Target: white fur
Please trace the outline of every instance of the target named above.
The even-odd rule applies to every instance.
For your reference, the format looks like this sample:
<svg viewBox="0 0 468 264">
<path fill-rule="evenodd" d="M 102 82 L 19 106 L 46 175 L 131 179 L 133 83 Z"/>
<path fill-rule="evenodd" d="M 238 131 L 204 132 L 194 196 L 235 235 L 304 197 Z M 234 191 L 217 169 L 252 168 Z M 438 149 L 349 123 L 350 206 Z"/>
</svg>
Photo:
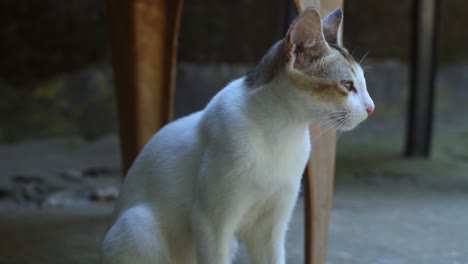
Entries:
<svg viewBox="0 0 468 264">
<path fill-rule="evenodd" d="M 354 83 L 357 93 L 350 93 L 347 99 L 344 110 L 347 112 L 348 121 L 343 123 L 340 129 L 343 130 L 350 130 L 357 126 L 361 122 L 365 120 L 368 116 L 366 108 L 369 108 L 373 111 L 375 107 L 374 103 L 368 92 L 362 68 L 356 63 L 353 67 L 356 74 L 354 76 Z"/>
<path fill-rule="evenodd" d="M 150 140 L 132 166 L 127 176 L 117 205 L 115 222 L 107 234 L 102 245 L 102 264 L 227 264 L 232 262 L 232 250 L 236 238 L 245 242 L 252 264 L 285 264 L 285 238 L 287 227 L 300 187 L 301 177 L 310 153 L 308 122 L 324 116 L 323 105 L 291 85 L 284 74 L 267 85 L 257 88 L 245 87 L 243 78 L 233 81 L 215 96 L 204 110 L 172 122 L 163 128 Z M 349 97 L 349 108 L 365 109 L 363 101 Z"/>
</svg>

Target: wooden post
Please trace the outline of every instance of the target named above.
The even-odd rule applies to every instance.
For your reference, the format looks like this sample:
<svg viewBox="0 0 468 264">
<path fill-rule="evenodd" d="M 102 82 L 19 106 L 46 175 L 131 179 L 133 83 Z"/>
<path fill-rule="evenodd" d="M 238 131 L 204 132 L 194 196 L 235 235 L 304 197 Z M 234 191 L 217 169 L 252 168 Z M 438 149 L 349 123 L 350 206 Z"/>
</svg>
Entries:
<svg viewBox="0 0 468 264">
<path fill-rule="evenodd" d="M 406 148 L 405 152 L 406 156 L 420 156 L 427 157 L 430 152 L 433 111 L 434 85 L 436 50 L 436 31 L 437 20 L 438 0 L 415 0 L 413 8 L 413 28 L 412 51 L 411 86 L 409 101 L 409 108 L 407 124 Z"/>
<path fill-rule="evenodd" d="M 336 141 L 336 131 L 324 132 L 324 128 L 317 124 L 310 124 L 312 147 L 312 153 L 306 171 L 306 175 L 304 183 L 305 216 L 305 264 L 325 264 L 327 252 L 328 233 L 330 218 L 330 214 L 332 203 L 333 186 L 335 167 Z M 316 137 L 323 133 L 319 138 Z"/>
<path fill-rule="evenodd" d="M 326 264 L 328 234 L 332 201 L 333 187 L 335 167 L 336 143 L 336 132 L 333 128 L 324 132 L 325 128 L 317 124 L 311 124 L 310 127 L 312 150 L 311 156 L 306 171 L 304 181 L 304 190 L 305 210 L 304 214 L 305 220 L 305 264 Z M 310 6 L 312 6 L 320 10 L 321 15 L 323 16 L 336 9 L 342 7 L 342 0 L 294 0 L 299 11 Z M 342 32 L 340 32 L 340 39 Z"/>
<path fill-rule="evenodd" d="M 114 76 L 116 84 L 123 166 L 125 173 L 139 152 L 153 134 L 165 124 L 171 120 L 172 116 L 175 74 L 176 50 L 181 11 L 183 0 L 107 0 L 107 12 L 112 52 L 112 58 L 114 69 Z"/>
</svg>

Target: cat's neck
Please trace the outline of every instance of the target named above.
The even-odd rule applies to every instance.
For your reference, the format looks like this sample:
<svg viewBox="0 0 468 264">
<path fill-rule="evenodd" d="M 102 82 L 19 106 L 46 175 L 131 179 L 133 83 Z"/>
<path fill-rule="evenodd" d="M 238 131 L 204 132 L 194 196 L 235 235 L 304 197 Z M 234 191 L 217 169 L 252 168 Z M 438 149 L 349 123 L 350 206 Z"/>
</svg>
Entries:
<svg viewBox="0 0 468 264">
<path fill-rule="evenodd" d="M 264 141 L 268 144 L 276 144 L 279 142 L 287 142 L 301 138 L 307 134 L 308 122 L 304 116 L 303 110 L 297 108 L 296 99 L 293 94 L 286 92 L 289 87 L 285 87 L 281 77 L 276 80 L 259 88 L 251 89 L 246 86 L 245 101 L 245 109 L 252 128 L 259 133 Z"/>
<path fill-rule="evenodd" d="M 259 123 L 269 123 L 268 127 L 302 127 L 306 126 L 309 122 L 304 111 L 306 111 L 299 106 L 304 105 L 299 101 L 303 100 L 296 89 L 292 88 L 285 71 L 286 61 L 286 53 L 284 45 L 284 39 L 274 44 L 257 65 L 247 74 L 243 81 L 246 90 L 249 115 L 257 118 Z"/>
<path fill-rule="evenodd" d="M 245 77 L 242 81 L 246 96 L 245 98 L 247 114 L 257 128 L 263 130 L 262 134 L 277 139 L 286 140 L 298 135 L 308 130 L 310 122 L 321 122 L 326 114 L 327 109 L 326 104 L 320 101 L 320 98 L 314 98 L 294 86 L 289 76 L 287 61 L 287 51 L 285 45 L 285 40 L 281 40 L 274 45 L 261 60 Z"/>
</svg>

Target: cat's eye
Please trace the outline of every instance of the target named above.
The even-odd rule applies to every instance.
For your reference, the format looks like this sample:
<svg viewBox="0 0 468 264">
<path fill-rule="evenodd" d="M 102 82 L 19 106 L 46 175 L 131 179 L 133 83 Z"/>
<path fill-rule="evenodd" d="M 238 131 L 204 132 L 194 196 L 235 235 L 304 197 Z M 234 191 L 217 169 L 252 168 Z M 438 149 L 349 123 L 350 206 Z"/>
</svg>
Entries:
<svg viewBox="0 0 468 264">
<path fill-rule="evenodd" d="M 342 84 L 348 91 L 352 92 L 357 93 L 357 90 L 354 85 L 353 81 L 342 81 Z"/>
</svg>

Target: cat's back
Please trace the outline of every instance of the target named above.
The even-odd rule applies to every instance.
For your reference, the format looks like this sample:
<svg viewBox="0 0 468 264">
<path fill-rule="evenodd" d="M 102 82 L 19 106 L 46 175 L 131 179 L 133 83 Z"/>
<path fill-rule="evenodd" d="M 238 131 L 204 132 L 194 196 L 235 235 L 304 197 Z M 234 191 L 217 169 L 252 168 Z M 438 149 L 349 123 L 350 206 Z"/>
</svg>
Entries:
<svg viewBox="0 0 468 264">
<path fill-rule="evenodd" d="M 218 140 L 213 138 L 215 132 L 216 134 L 223 133 L 215 130 L 222 129 L 239 128 L 240 123 L 245 117 L 243 110 L 244 99 L 243 78 L 232 81 L 212 98 L 206 107 L 202 110 L 176 120 L 163 127 L 159 132 L 155 134 L 142 151 L 141 156 L 154 157 L 154 155 L 160 155 L 169 159 L 176 159 L 183 153 L 193 152 L 189 154 L 194 156 L 195 152 L 202 152 L 207 143 L 213 140 Z"/>
<path fill-rule="evenodd" d="M 184 177 L 189 172 L 196 171 L 198 166 L 202 142 L 198 130 L 199 123 L 203 112 L 199 111 L 190 115 L 180 118 L 168 124 L 159 130 L 148 142 L 142 150 L 132 165 L 127 175 L 123 186 L 121 195 L 122 207 L 127 207 L 133 204 L 152 197 L 150 200 L 160 199 L 164 200 L 175 194 L 175 184 L 183 192 L 186 188 L 192 184 L 190 177 Z"/>
<path fill-rule="evenodd" d="M 242 110 L 244 93 L 243 85 L 243 78 L 232 81 L 214 96 L 203 110 L 199 111 L 178 119 L 168 124 L 155 134 L 142 151 L 142 155 L 150 156 L 159 151 L 164 151 L 165 147 L 169 149 L 182 147 L 186 148 L 193 144 L 198 145 L 203 144 L 208 140 L 207 128 L 212 129 L 223 127 L 227 124 L 231 124 L 237 126 L 236 122 L 245 116 Z"/>
<path fill-rule="evenodd" d="M 200 132 L 209 142 L 218 141 L 225 143 L 231 139 L 234 134 L 240 135 L 246 128 L 247 117 L 245 100 L 247 91 L 244 84 L 244 78 L 239 78 L 231 82 L 218 93 L 212 99 L 203 111 L 203 115 L 200 120 Z"/>
<path fill-rule="evenodd" d="M 198 140 L 198 129 L 201 118 L 203 114 L 203 111 L 199 111 L 178 119 L 168 124 L 161 129 L 154 135 L 145 148 L 142 152 L 143 155 L 151 155 L 155 153 L 164 152 L 171 149 L 181 147 L 179 146 L 186 145 L 184 146 L 195 144 Z"/>
</svg>

